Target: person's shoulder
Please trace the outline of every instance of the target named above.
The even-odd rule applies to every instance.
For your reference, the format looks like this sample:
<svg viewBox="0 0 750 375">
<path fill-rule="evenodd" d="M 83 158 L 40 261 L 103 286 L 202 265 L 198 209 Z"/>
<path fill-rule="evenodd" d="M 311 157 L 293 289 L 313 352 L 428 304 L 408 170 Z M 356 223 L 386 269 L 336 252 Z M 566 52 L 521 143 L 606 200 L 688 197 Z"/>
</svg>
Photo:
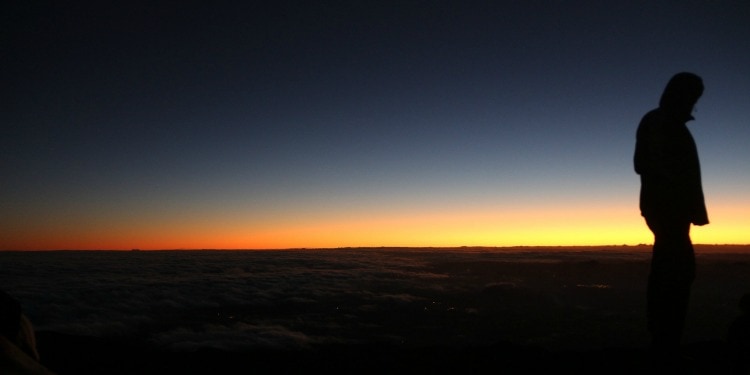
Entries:
<svg viewBox="0 0 750 375">
<path fill-rule="evenodd" d="M 663 112 L 658 108 L 650 111 L 645 114 L 642 118 L 638 126 L 637 133 L 637 138 L 642 138 L 652 133 L 659 128 L 661 128 L 657 125 L 663 122 Z"/>
<path fill-rule="evenodd" d="M 660 122 L 664 120 L 664 112 L 659 108 L 655 108 L 657 109 L 653 109 L 648 112 L 642 117 L 641 124 L 648 123 L 655 123 Z"/>
</svg>

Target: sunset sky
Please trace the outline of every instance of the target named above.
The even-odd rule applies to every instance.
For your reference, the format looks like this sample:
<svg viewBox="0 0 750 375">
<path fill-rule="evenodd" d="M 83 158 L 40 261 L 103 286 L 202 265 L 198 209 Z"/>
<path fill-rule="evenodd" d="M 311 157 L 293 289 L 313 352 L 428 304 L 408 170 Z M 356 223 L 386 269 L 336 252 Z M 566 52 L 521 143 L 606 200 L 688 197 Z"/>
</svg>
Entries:
<svg viewBox="0 0 750 375">
<path fill-rule="evenodd" d="M 678 71 L 692 71 L 703 77 L 706 89 L 689 127 L 699 147 L 710 225 L 692 230 L 694 243 L 749 244 L 750 234 L 750 3 L 741 1 L 282 1 L 140 2 L 40 5 L 30 1 L 2 7 L 2 98 L 0 152 L 0 250 L 55 249 L 295 248 L 300 247 L 590 245 L 651 243 L 652 238 L 638 211 L 639 180 L 632 167 L 635 131 L 641 116 L 656 106 L 666 81 Z"/>
</svg>

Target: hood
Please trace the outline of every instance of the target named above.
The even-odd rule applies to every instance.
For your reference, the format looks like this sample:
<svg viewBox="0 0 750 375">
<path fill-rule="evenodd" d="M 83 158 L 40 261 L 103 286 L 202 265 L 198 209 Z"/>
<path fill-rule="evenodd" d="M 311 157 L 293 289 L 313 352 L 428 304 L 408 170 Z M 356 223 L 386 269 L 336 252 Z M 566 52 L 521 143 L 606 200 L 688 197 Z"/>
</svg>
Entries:
<svg viewBox="0 0 750 375">
<path fill-rule="evenodd" d="M 660 99 L 659 107 L 673 115 L 685 121 L 692 119 L 691 114 L 696 103 L 703 93 L 704 88 L 702 80 L 698 75 L 686 72 L 682 72 L 673 76 L 668 83 Z"/>
</svg>

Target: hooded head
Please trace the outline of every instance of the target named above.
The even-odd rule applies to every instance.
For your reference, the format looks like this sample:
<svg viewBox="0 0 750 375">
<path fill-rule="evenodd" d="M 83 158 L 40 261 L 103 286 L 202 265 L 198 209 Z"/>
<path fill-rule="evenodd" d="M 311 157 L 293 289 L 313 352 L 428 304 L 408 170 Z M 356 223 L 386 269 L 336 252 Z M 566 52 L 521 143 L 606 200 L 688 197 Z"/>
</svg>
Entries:
<svg viewBox="0 0 750 375">
<path fill-rule="evenodd" d="M 686 121 L 692 119 L 691 114 L 696 103 L 703 93 L 704 88 L 703 83 L 701 78 L 695 74 L 686 72 L 682 72 L 673 76 L 668 83 L 660 99 L 659 107 L 677 116 Z"/>
</svg>

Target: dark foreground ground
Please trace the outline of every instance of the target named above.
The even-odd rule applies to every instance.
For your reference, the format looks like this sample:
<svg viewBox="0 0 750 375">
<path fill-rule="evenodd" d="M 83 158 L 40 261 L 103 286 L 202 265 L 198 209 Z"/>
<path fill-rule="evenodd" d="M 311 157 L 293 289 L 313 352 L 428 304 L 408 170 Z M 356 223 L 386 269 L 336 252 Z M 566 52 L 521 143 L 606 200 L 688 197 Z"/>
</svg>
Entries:
<svg viewBox="0 0 750 375">
<path fill-rule="evenodd" d="M 618 374 L 669 373 L 651 368 L 645 314 L 645 295 L 650 255 L 649 246 L 636 247 L 517 249 L 473 248 L 449 249 L 354 249 L 278 251 L 50 252 L 0 252 L 0 286 L 20 301 L 38 332 L 38 344 L 43 363 L 58 374 L 318 374 L 451 374 L 484 373 L 507 374 Z M 697 251 L 698 275 L 692 289 L 680 368 L 677 374 L 731 374 L 731 364 L 725 343 L 730 325 L 740 314 L 737 303 L 750 289 L 750 247 L 698 246 Z"/>
<path fill-rule="evenodd" d="M 547 373 L 570 374 L 621 374 L 668 373 L 661 369 L 655 369 L 646 348 L 607 348 L 587 351 L 549 350 L 538 347 L 500 343 L 477 347 L 452 347 L 442 346 L 411 348 L 401 348 L 385 345 L 361 345 L 331 346 L 300 350 L 277 350 L 265 349 L 243 352 L 236 352 L 208 349 L 191 352 L 173 352 L 145 349 L 135 343 L 109 342 L 98 339 L 47 332 L 40 332 L 38 336 L 40 352 L 45 365 L 59 374 L 232 374 L 236 373 L 257 374 L 392 374 L 396 373 L 423 374 L 538 374 Z M 689 343 L 683 346 L 683 357 L 675 373 L 694 374 L 732 374 L 732 367 L 724 343 L 720 341 Z"/>
</svg>

